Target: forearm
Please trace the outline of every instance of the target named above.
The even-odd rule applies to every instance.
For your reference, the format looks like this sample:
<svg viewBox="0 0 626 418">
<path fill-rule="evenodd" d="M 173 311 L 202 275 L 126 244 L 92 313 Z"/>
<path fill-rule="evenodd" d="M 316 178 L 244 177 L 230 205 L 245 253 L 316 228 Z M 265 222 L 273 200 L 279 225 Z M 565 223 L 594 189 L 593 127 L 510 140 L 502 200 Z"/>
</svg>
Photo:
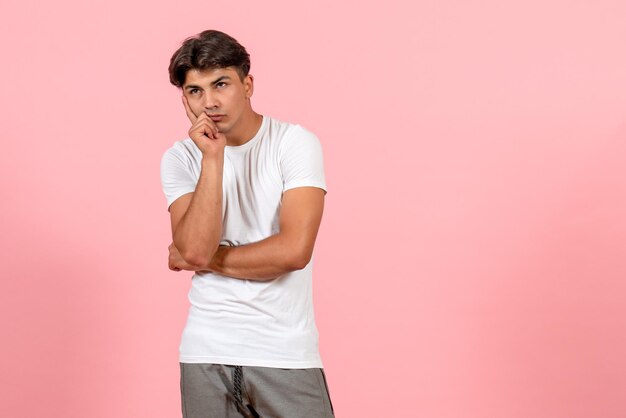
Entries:
<svg viewBox="0 0 626 418">
<path fill-rule="evenodd" d="M 309 262 L 312 256 L 315 240 L 322 216 L 324 191 L 318 188 L 307 188 L 303 187 L 287 191 L 283 196 L 280 215 L 280 232 L 260 241 L 235 247 L 219 246 L 211 259 L 205 263 L 200 262 L 188 262 L 195 267 L 193 271 L 209 271 L 235 278 L 254 280 L 270 280 L 289 272 L 305 268 Z M 175 246 L 170 252 L 170 264 L 187 270 L 180 257 Z"/>
<path fill-rule="evenodd" d="M 207 270 L 235 278 L 264 281 L 274 279 L 286 273 L 304 268 L 308 264 L 310 257 L 302 254 L 293 244 L 293 240 L 289 240 L 286 236 L 279 233 L 257 242 L 236 247 L 220 246 L 209 264 L 198 270 Z"/>
<path fill-rule="evenodd" d="M 222 181 L 224 160 L 223 154 L 214 158 L 203 158 L 201 173 L 189 206 L 185 214 L 181 219 L 176 229 L 173 239 L 174 244 L 185 261 L 192 265 L 204 265 L 209 262 L 219 245 L 222 232 Z"/>
</svg>

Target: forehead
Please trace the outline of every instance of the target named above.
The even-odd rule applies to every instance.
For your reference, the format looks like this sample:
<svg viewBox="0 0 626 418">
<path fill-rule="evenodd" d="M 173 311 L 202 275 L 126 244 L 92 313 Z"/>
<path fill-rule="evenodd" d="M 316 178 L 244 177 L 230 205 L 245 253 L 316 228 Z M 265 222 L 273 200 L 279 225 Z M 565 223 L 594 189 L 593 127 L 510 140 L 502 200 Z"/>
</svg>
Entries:
<svg viewBox="0 0 626 418">
<path fill-rule="evenodd" d="M 219 68 L 202 70 L 196 69 L 190 69 L 186 74 L 183 86 L 192 84 L 195 85 L 209 85 L 222 77 L 227 76 L 232 80 L 239 81 L 239 76 L 236 70 L 232 67 L 227 67 L 225 68 Z"/>
</svg>

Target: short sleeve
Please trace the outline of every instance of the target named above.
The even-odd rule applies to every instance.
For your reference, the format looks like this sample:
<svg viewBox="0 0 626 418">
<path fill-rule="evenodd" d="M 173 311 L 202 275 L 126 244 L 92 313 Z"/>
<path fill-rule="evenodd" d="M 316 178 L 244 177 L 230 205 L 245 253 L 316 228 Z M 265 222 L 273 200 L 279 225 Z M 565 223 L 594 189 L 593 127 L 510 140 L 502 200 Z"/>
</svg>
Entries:
<svg viewBox="0 0 626 418">
<path fill-rule="evenodd" d="M 296 125 L 288 134 L 283 145 L 281 154 L 280 163 L 283 180 L 283 191 L 298 187 L 303 187 L 307 186 L 320 188 L 327 192 L 324 170 L 323 154 L 321 144 L 317 136 L 299 125 Z"/>
<path fill-rule="evenodd" d="M 168 211 L 171 204 L 177 199 L 183 195 L 195 191 L 197 181 L 192 174 L 188 164 L 186 164 L 184 158 L 176 148 L 172 147 L 165 152 L 161 160 L 160 171 L 162 188 L 167 201 L 167 205 Z"/>
</svg>

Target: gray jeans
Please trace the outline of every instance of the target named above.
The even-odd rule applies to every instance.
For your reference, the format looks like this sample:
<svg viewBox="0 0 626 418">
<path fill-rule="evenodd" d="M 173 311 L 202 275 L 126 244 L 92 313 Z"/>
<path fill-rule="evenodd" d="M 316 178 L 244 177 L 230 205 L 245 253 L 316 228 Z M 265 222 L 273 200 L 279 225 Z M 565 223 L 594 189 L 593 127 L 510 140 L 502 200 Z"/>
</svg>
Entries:
<svg viewBox="0 0 626 418">
<path fill-rule="evenodd" d="M 180 363 L 181 383 L 181 398 L 183 417 L 188 418 L 260 417 L 265 418 L 330 418 L 335 417 L 324 372 L 322 368 L 298 369 L 288 369 L 200 363 Z"/>
</svg>

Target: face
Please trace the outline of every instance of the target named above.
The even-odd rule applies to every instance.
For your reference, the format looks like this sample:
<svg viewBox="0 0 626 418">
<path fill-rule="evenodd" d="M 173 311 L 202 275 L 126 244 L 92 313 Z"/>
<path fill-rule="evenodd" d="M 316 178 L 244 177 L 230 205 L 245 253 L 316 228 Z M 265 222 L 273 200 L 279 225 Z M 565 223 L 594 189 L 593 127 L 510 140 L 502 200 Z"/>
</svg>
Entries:
<svg viewBox="0 0 626 418">
<path fill-rule="evenodd" d="M 227 134 L 239 125 L 250 109 L 250 98 L 253 92 L 253 79 L 251 75 L 246 76 L 242 82 L 239 77 L 237 71 L 232 67 L 207 70 L 201 70 L 193 69 L 188 71 L 183 86 L 183 93 L 187 98 L 190 107 L 196 117 L 205 112 L 215 122 L 220 132 Z"/>
</svg>

